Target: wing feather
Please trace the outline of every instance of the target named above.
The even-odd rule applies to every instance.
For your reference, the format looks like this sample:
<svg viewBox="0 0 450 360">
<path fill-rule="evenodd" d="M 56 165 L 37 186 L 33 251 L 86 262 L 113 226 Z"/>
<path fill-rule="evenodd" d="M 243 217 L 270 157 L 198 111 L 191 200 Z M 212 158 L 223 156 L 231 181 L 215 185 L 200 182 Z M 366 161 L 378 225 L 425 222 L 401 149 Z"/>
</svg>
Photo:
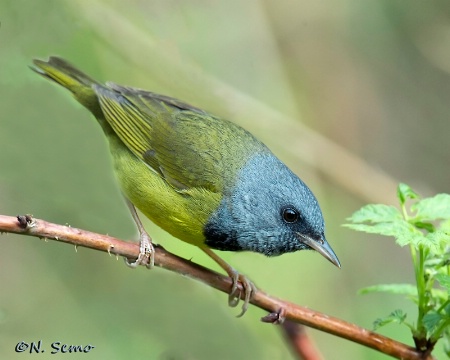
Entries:
<svg viewBox="0 0 450 360">
<path fill-rule="evenodd" d="M 175 99 L 145 91 L 109 83 L 105 86 L 94 84 L 93 88 L 99 98 L 99 103 L 107 121 L 121 140 L 134 154 L 162 177 L 176 190 L 184 192 L 192 188 L 201 188 L 214 192 L 221 192 L 226 183 L 233 181 L 233 176 L 251 153 L 268 150 L 250 134 L 243 129 L 228 121 L 219 119 L 203 111 Z M 229 147 L 231 142 L 235 147 Z"/>
</svg>

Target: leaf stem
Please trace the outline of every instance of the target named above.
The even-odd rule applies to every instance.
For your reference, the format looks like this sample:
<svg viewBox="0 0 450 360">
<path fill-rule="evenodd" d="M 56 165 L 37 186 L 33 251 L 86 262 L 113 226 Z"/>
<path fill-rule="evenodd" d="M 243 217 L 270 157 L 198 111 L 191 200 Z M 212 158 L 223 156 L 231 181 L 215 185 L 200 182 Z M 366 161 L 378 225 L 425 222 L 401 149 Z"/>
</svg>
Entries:
<svg viewBox="0 0 450 360">
<path fill-rule="evenodd" d="M 425 338 L 426 336 L 426 330 L 423 325 L 423 318 L 427 311 L 426 307 L 427 305 L 426 286 L 425 282 L 424 269 L 424 247 L 421 245 L 419 245 L 419 251 L 418 262 L 416 265 L 416 279 L 418 295 L 418 311 L 417 330 L 419 336 Z"/>
<path fill-rule="evenodd" d="M 441 336 L 444 331 L 450 326 L 450 318 L 446 318 L 448 319 L 442 322 L 442 323 L 436 330 L 432 335 L 430 339 L 433 342 L 437 342 Z"/>
<path fill-rule="evenodd" d="M 414 335 L 419 338 L 426 338 L 426 330 L 423 325 L 423 318 L 426 313 L 426 306 L 427 302 L 426 295 L 426 287 L 424 275 L 424 261 L 425 263 L 424 249 L 422 245 L 419 245 L 418 253 L 414 245 L 410 243 L 410 249 L 412 261 L 414 269 L 416 283 L 417 287 L 418 305 L 417 327 Z M 409 221 L 409 217 L 406 208 L 404 201 L 403 203 L 402 201 L 401 206 L 402 213 L 405 221 Z"/>
<path fill-rule="evenodd" d="M 439 313 L 448 305 L 450 304 L 450 299 L 447 299 L 439 308 L 437 311 Z"/>
</svg>

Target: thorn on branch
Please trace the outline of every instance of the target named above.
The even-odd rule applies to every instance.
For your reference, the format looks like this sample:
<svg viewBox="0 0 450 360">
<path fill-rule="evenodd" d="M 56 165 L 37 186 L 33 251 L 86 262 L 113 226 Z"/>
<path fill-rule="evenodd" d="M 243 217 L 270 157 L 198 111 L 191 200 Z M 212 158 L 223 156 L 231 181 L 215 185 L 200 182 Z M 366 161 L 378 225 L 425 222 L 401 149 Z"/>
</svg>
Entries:
<svg viewBox="0 0 450 360">
<path fill-rule="evenodd" d="M 113 244 L 109 244 L 108 249 L 107 251 L 110 256 L 112 255 L 111 253 L 111 249 L 112 251 L 114 249 L 114 245 Z"/>
<path fill-rule="evenodd" d="M 267 323 L 271 323 L 275 325 L 279 325 L 283 324 L 286 319 L 285 314 L 286 316 L 286 312 L 284 308 L 280 308 L 275 312 L 270 313 L 267 315 L 261 318 L 261 321 Z"/>
</svg>

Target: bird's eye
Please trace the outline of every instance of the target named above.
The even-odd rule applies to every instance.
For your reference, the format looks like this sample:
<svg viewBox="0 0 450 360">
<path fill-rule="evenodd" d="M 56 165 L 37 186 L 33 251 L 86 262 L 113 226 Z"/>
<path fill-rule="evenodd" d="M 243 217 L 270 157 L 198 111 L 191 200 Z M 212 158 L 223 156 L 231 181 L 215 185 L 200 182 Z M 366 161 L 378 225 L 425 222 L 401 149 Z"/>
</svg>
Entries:
<svg viewBox="0 0 450 360">
<path fill-rule="evenodd" d="M 293 223 L 297 221 L 299 217 L 299 213 L 296 209 L 292 208 L 288 207 L 290 208 L 284 208 L 282 211 L 282 216 L 285 222 L 289 223 Z"/>
</svg>

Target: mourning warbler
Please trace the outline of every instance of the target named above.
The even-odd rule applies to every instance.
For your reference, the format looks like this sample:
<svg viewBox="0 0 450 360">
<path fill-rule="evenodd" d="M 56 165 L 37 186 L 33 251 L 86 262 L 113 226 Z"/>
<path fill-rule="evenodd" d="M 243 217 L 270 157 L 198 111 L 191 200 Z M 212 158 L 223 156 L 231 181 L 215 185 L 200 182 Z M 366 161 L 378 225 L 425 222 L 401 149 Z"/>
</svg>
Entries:
<svg viewBox="0 0 450 360">
<path fill-rule="evenodd" d="M 239 274 L 211 250 L 238 251 L 251 251 L 273 256 L 304 249 L 313 249 L 340 268 L 339 260 L 325 239 L 323 215 L 312 191 L 262 143 L 241 127 L 174 98 L 110 82 L 102 84 L 92 79 L 61 58 L 51 56 L 48 61 L 35 60 L 33 70 L 68 89 L 80 103 L 93 113 L 107 137 L 117 178 L 139 230 L 141 241 L 140 257 L 131 266 L 142 264 L 152 266 L 154 259 L 154 248 L 137 215 L 135 207 L 156 224 L 174 236 L 200 248 L 215 260 L 234 279 L 229 301 L 230 305 L 237 305 L 235 293 L 240 280 L 246 293 L 242 314 L 247 308 L 254 286 L 247 278 Z"/>
</svg>

